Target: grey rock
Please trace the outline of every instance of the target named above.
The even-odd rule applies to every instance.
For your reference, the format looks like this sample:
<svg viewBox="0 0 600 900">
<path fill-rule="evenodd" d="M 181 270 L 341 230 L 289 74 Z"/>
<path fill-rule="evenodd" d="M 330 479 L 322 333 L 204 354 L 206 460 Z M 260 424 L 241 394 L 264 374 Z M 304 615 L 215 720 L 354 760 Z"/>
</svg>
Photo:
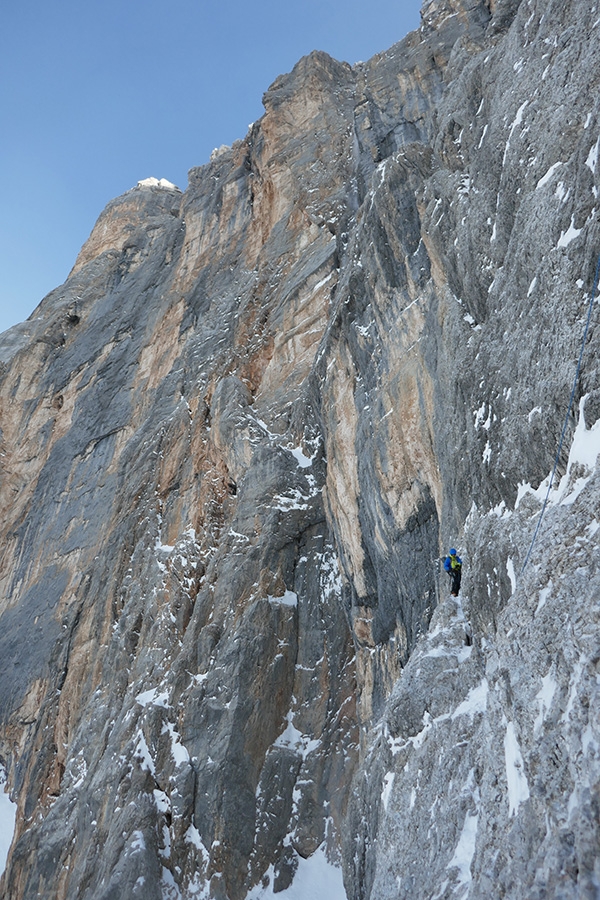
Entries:
<svg viewBox="0 0 600 900">
<path fill-rule="evenodd" d="M 349 898 L 593 898 L 599 893 L 597 544 L 600 516 L 595 424 L 600 414 L 594 316 L 552 495 L 534 546 L 528 555 L 566 414 L 598 252 L 598 15 L 584 0 L 426 0 L 419 31 L 354 68 L 316 51 L 275 82 L 264 95 L 265 114 L 242 139 L 191 171 L 186 191 L 146 182 L 108 204 L 65 283 L 45 298 L 29 321 L 0 335 L 0 622 L 0 756 L 18 812 L 15 838 L 0 888 L 10 900 L 207 897 L 240 900 L 267 887 L 285 895 L 318 850 L 342 871 Z M 466 562 L 461 599 L 451 600 L 440 557 L 454 543 Z"/>
</svg>

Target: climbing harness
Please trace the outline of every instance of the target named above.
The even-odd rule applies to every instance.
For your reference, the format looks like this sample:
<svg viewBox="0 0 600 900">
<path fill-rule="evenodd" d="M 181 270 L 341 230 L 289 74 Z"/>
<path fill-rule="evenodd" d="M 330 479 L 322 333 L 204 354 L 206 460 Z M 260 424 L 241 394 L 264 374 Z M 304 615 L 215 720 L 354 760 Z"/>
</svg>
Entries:
<svg viewBox="0 0 600 900">
<path fill-rule="evenodd" d="M 528 563 L 539 531 L 549 498 L 557 468 L 565 436 L 579 378 L 585 345 L 600 275 L 600 256 L 599 254 L 595 275 L 581 347 L 569 402 L 550 480 L 544 501 L 532 539 L 530 546 L 520 573 L 521 578 Z"/>
</svg>

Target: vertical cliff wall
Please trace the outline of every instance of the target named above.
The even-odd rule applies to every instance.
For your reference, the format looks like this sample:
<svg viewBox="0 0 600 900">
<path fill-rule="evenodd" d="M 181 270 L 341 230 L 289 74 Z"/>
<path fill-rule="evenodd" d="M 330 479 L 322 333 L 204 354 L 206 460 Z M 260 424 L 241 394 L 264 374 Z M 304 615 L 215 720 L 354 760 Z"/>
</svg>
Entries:
<svg viewBox="0 0 600 900">
<path fill-rule="evenodd" d="M 598 427 L 597 315 L 592 320 L 557 481 L 529 565 L 521 573 L 555 456 L 580 346 L 598 251 L 599 13 L 582 0 L 428 0 L 419 29 L 387 52 L 354 67 L 313 52 L 264 95 L 265 113 L 245 137 L 190 174 L 187 190 L 143 182 L 105 208 L 65 284 L 46 297 L 30 319 L 1 336 L 0 756 L 19 815 L 2 888 L 9 898 L 260 898 L 300 885 L 311 860 L 349 898 L 595 897 L 599 889 L 598 558 Z M 466 561 L 461 598 L 450 600 L 439 557 L 451 542 Z"/>
</svg>

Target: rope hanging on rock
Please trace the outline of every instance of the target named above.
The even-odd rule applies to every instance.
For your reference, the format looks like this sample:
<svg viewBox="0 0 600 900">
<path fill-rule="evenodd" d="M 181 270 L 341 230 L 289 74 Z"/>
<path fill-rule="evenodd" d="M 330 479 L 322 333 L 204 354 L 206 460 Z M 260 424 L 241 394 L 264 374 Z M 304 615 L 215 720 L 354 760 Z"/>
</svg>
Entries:
<svg viewBox="0 0 600 900">
<path fill-rule="evenodd" d="M 546 508 L 559 462 L 561 452 L 574 400 L 577 385 L 579 378 L 584 351 L 600 274 L 600 255 L 599 255 L 588 309 L 588 313 L 582 340 L 580 352 L 570 398 L 558 447 L 550 480 L 544 501 L 532 539 L 530 546 L 519 576 L 522 576 L 530 558 L 541 524 Z"/>
</svg>

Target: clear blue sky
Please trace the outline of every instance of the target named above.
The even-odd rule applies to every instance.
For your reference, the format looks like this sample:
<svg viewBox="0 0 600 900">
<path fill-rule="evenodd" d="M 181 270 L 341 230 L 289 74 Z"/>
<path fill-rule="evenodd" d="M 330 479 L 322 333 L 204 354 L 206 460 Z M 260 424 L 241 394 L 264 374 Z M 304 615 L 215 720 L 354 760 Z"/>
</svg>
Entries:
<svg viewBox="0 0 600 900">
<path fill-rule="evenodd" d="M 64 281 L 104 205 L 146 177 L 166 178 L 185 190 L 189 168 L 206 163 L 213 148 L 244 137 L 249 123 L 263 115 L 261 96 L 278 74 L 290 71 L 300 57 L 317 48 L 353 64 L 389 47 L 419 25 L 420 0 L 243 0 L 13 0 L 4 4 L 0 34 L 0 172 L 2 179 L 0 210 L 0 332 L 28 316 L 46 293 Z"/>
</svg>

